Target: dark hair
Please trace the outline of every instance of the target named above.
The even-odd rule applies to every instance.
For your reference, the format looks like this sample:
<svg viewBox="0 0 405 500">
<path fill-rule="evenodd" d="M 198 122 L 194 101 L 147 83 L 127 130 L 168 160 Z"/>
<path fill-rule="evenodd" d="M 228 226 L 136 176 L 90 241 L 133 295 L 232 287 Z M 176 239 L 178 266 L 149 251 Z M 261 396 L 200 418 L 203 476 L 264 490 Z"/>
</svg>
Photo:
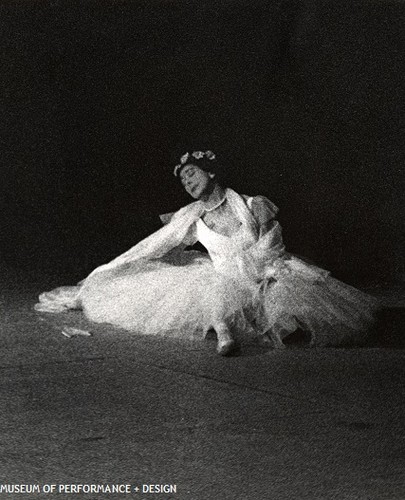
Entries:
<svg viewBox="0 0 405 500">
<path fill-rule="evenodd" d="M 192 157 L 177 169 L 176 176 L 179 177 L 181 172 L 183 168 L 189 165 L 194 165 L 206 172 L 218 173 L 217 172 L 217 163 L 216 159 L 210 160 L 205 157 L 198 159 Z"/>
</svg>

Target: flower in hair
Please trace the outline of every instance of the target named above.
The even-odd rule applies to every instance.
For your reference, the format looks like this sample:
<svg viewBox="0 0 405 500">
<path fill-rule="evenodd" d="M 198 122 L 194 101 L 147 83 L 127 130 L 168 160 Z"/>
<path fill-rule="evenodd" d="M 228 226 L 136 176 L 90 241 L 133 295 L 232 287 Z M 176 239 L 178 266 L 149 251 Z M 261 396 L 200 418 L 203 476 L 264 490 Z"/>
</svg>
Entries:
<svg viewBox="0 0 405 500">
<path fill-rule="evenodd" d="M 180 159 L 180 163 L 183 164 L 185 164 L 187 161 L 190 155 L 188 154 L 190 153 L 185 153 Z"/>
<path fill-rule="evenodd" d="M 204 152 L 200 151 L 194 151 L 192 154 L 192 156 L 196 159 L 200 159 L 204 157 Z"/>
<path fill-rule="evenodd" d="M 177 176 L 178 171 L 190 160 L 190 156 L 197 160 L 199 160 L 205 157 L 209 160 L 213 160 L 217 157 L 216 156 L 212 151 L 209 150 L 205 152 L 201 151 L 195 151 L 190 154 L 188 152 L 181 156 L 180 160 L 180 164 L 176 165 L 174 169 L 174 175 Z"/>
</svg>

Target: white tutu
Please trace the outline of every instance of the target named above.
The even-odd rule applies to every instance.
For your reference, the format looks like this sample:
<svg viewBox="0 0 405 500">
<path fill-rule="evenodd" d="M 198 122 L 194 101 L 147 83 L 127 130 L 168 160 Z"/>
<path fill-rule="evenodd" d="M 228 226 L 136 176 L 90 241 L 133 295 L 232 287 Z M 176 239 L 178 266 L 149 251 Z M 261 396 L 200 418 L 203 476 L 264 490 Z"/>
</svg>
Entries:
<svg viewBox="0 0 405 500">
<path fill-rule="evenodd" d="M 378 305 L 376 300 L 360 291 L 331 277 L 328 272 L 285 253 L 279 224 L 275 222 L 269 232 L 259 238 L 246 204 L 238 194 L 228 192 L 228 198 L 242 223 L 241 229 L 232 238 L 219 234 L 208 228 L 200 218 L 198 209 L 187 223 L 192 225 L 194 236 L 206 246 L 210 255 L 194 251 L 183 251 L 174 245 L 179 243 L 173 235 L 190 238 L 189 227 L 176 227 L 176 218 L 161 235 L 154 235 L 111 263 L 97 269 L 79 287 L 63 287 L 41 295 L 37 311 L 56 312 L 81 307 L 90 321 L 115 325 L 138 334 L 175 336 L 181 338 L 204 337 L 208 330 L 224 323 L 240 336 L 250 335 L 253 329 L 259 335 L 273 330 L 281 339 L 299 328 L 311 334 L 311 345 L 334 346 L 364 342 Z"/>
<path fill-rule="evenodd" d="M 131 265 L 118 271 L 107 271 L 95 275 L 87 281 L 81 293 L 82 307 L 87 318 L 92 321 L 109 323 L 141 334 L 154 335 L 166 335 L 187 338 L 198 336 L 203 337 L 210 328 L 214 328 L 217 323 L 224 320 L 229 321 L 234 314 L 244 308 L 245 294 L 236 287 L 231 287 L 226 294 L 221 277 L 216 273 L 211 260 L 207 255 L 199 252 L 183 252 L 181 258 L 153 261 L 149 262 L 141 269 L 136 265 Z"/>
<path fill-rule="evenodd" d="M 262 295 L 263 310 L 265 329 L 271 330 L 284 337 L 298 329 L 303 330 L 311 335 L 311 346 L 334 346 L 363 343 L 367 338 L 369 330 L 375 319 L 375 313 L 379 306 L 378 301 L 373 297 L 332 277 L 323 270 L 299 261 L 302 272 L 298 271 L 293 263 L 299 259 L 292 258 L 284 262 L 284 266 L 278 273 L 275 280 L 266 287 Z M 306 265 L 310 271 L 319 271 L 319 277 L 311 277 L 303 272 Z"/>
</svg>

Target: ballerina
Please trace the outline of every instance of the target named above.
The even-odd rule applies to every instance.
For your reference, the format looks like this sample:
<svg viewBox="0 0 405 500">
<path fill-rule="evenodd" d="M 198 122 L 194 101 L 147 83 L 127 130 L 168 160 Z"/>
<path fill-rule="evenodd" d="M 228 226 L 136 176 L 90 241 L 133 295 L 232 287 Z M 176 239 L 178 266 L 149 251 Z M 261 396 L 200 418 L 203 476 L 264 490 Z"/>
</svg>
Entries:
<svg viewBox="0 0 405 500">
<path fill-rule="evenodd" d="M 211 328 L 217 333 L 217 352 L 221 355 L 231 355 L 237 345 L 235 334 L 243 337 L 252 333 L 277 348 L 285 347 L 283 339 L 299 328 L 309 333 L 311 337 L 310 346 L 337 346 L 364 342 L 378 306 L 376 299 L 332 277 L 329 272 L 308 263 L 285 251 L 280 225 L 276 218 L 279 209 L 266 197 L 241 195 L 229 188 L 223 188 L 217 180 L 217 160 L 213 151 L 195 151 L 183 155 L 173 171 L 186 191 L 195 201 L 174 213 L 161 216 L 164 226 L 112 261 L 97 268 L 77 286 L 60 288 L 40 295 L 36 310 L 55 313 L 71 309 L 81 309 L 90 321 L 115 325 L 139 334 L 173 336 L 183 338 L 204 337 Z M 198 241 L 205 247 L 208 253 L 186 249 Z"/>
</svg>

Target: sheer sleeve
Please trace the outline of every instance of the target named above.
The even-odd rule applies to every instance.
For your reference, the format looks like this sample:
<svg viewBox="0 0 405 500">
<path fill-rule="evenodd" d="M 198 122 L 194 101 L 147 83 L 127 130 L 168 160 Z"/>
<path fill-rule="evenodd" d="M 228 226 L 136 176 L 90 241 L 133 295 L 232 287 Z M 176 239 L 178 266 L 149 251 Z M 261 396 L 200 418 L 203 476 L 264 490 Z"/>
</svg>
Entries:
<svg viewBox="0 0 405 500">
<path fill-rule="evenodd" d="M 164 225 L 168 224 L 171 220 L 175 212 L 170 212 L 172 213 L 167 213 L 159 215 L 159 217 L 161 221 L 163 224 Z"/>
<path fill-rule="evenodd" d="M 182 243 L 186 246 L 191 246 L 198 242 L 196 227 L 196 225 L 194 222 L 189 228 L 189 229 L 186 235 L 183 239 Z"/>
<path fill-rule="evenodd" d="M 274 219 L 277 215 L 279 210 L 277 206 L 267 198 L 263 196 L 256 196 L 249 199 L 248 204 L 256 220 L 260 226 L 264 226 Z"/>
<path fill-rule="evenodd" d="M 193 245 L 198 241 L 196 233 L 196 227 L 194 222 L 190 227 L 182 242 L 182 246 L 191 246 Z M 159 215 L 159 217 L 164 226 L 170 223 L 172 219 L 176 212 L 170 212 L 172 213 L 168 213 Z"/>
</svg>

